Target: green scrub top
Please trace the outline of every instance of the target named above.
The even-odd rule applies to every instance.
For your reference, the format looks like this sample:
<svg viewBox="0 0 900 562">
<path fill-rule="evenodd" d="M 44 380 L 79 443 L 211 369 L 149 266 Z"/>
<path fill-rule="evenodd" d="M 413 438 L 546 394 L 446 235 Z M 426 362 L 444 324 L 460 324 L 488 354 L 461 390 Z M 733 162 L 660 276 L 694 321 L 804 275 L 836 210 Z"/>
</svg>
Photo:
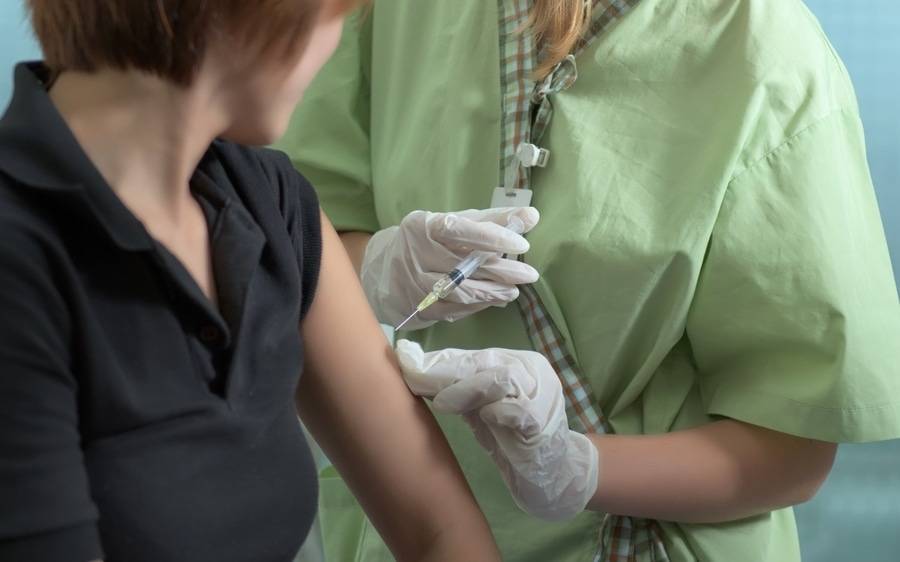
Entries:
<svg viewBox="0 0 900 562">
<path fill-rule="evenodd" d="M 543 215 L 525 259 L 543 274 L 537 287 L 618 434 L 653 434 L 693 427 L 726 417 L 794 435 L 839 443 L 900 438 L 900 305 L 869 172 L 857 102 L 846 70 L 801 0 L 643 0 L 577 57 L 578 79 L 571 88 L 553 96 L 555 113 L 541 144 L 552 152 L 548 166 L 533 172 L 534 204 Z M 488 207 L 498 179 L 501 117 L 498 4 L 487 0 L 420 1 L 378 0 L 364 21 L 348 21 L 339 50 L 308 91 L 281 146 L 318 189 L 322 205 L 338 229 L 372 232 L 397 223 L 412 210 L 448 211 Z M 566 523 L 545 523 L 516 508 L 495 467 L 459 418 L 439 418 L 508 562 L 585 562 L 595 553 L 602 514 L 587 512 Z M 673 561 L 791 562 L 801 557 L 791 509 L 724 524 L 661 523 Z M 370 562 L 393 559 L 340 480 L 331 469 L 322 476 L 321 514 L 329 560 Z M 427 348 L 531 348 L 516 305 L 410 334 Z"/>
</svg>

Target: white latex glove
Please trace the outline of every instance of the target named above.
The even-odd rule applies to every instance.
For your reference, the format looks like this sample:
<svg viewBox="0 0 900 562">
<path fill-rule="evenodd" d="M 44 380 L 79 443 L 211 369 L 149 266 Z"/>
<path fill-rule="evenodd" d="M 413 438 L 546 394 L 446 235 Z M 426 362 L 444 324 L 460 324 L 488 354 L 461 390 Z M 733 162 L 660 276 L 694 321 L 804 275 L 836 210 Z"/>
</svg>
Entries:
<svg viewBox="0 0 900 562">
<path fill-rule="evenodd" d="M 473 250 L 496 252 L 498 256 L 488 259 L 480 269 L 447 297 L 428 308 L 406 325 L 404 329 L 422 329 L 442 320 L 451 322 L 492 306 L 503 306 L 517 298 L 519 293 L 516 285 L 532 283 L 538 280 L 539 274 L 533 267 L 518 261 L 502 258 L 501 254 L 523 254 L 530 248 L 525 238 L 505 227 L 514 215 L 524 223 L 524 232 L 531 231 L 540 219 L 536 209 L 528 207 L 462 211 L 454 213 L 437 213 L 415 211 L 406 216 L 400 225 L 377 232 L 367 244 L 361 268 L 361 278 L 367 297 L 379 320 L 394 327 L 407 317 L 430 291 L 437 280 L 450 271 Z"/>
<path fill-rule="evenodd" d="M 537 352 L 494 349 L 471 351 L 452 349 L 426 353 L 414 342 L 400 340 L 397 344 L 397 353 L 408 387 L 417 395 L 433 399 L 433 407 L 437 412 L 461 414 L 500 469 L 503 478 L 520 508 L 536 517 L 553 521 L 571 518 L 583 511 L 598 486 L 599 451 L 587 437 L 569 429 L 561 383 L 546 358 Z"/>
</svg>

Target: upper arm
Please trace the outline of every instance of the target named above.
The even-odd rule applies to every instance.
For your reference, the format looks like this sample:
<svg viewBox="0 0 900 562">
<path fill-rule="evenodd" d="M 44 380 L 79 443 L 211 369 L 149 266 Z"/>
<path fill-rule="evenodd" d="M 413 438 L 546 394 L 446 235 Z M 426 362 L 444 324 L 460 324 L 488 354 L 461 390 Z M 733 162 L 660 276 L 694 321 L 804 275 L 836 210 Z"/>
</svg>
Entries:
<svg viewBox="0 0 900 562">
<path fill-rule="evenodd" d="M 340 237 L 345 250 L 350 258 L 358 277 L 361 277 L 361 270 L 367 246 L 372 237 L 372 233 L 354 232 L 341 232 Z"/>
<path fill-rule="evenodd" d="M 69 335 L 71 329 L 63 300 L 55 286 L 39 244 L 18 229 L 2 228 L 0 239 L 0 507 L 0 560 L 69 560 L 84 562 L 101 557 L 101 546 L 96 525 L 97 511 L 92 502 L 80 444 L 77 384 L 70 370 Z"/>
<path fill-rule="evenodd" d="M 402 559 L 403 554 L 414 557 L 428 540 L 454 526 L 485 526 L 447 444 L 426 407 L 409 392 L 402 378 L 392 350 L 368 305 L 349 261 L 333 228 L 323 216 L 323 253 L 318 292 L 302 327 L 306 358 L 305 369 L 298 390 L 298 406 L 302 418 L 330 459 L 348 483 L 395 554 Z"/>
</svg>

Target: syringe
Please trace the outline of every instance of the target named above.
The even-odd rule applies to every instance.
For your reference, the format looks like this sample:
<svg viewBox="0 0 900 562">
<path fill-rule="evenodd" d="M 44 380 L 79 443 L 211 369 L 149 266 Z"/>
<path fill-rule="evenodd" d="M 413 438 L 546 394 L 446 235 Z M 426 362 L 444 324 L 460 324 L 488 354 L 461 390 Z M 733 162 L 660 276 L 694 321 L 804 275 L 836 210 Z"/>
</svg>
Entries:
<svg viewBox="0 0 900 562">
<path fill-rule="evenodd" d="M 413 312 L 408 317 L 395 327 L 395 331 L 400 329 L 414 318 L 418 314 L 438 301 L 446 297 L 464 281 L 477 271 L 490 257 L 497 256 L 497 252 L 481 251 L 476 250 L 471 252 L 467 257 L 457 264 L 455 268 L 443 276 L 434 284 L 430 293 L 421 301 Z M 518 234 L 522 234 L 524 230 L 524 223 L 518 217 L 512 216 L 506 228 Z"/>
</svg>

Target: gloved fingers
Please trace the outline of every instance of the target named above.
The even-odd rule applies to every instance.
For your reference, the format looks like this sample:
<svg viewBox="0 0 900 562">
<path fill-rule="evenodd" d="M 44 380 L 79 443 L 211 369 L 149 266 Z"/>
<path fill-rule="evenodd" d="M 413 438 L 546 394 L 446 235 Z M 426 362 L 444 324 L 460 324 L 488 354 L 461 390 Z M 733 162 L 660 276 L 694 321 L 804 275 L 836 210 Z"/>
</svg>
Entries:
<svg viewBox="0 0 900 562">
<path fill-rule="evenodd" d="M 441 244 L 429 241 L 429 248 L 411 247 L 407 252 L 409 256 L 408 260 L 414 271 L 425 273 L 429 275 L 434 275 L 435 279 L 440 276 L 448 273 L 454 268 L 468 255 L 469 251 L 460 251 L 445 247 Z"/>
<path fill-rule="evenodd" d="M 509 302 L 518 297 L 518 292 L 509 290 L 517 285 L 535 283 L 540 277 L 539 272 L 533 267 L 525 263 L 498 257 L 489 258 L 474 274 L 447 296 L 446 301 L 466 304 L 483 301 L 492 302 L 500 301 Z M 444 255 L 437 255 L 419 264 L 423 269 L 417 276 L 416 285 L 423 297 L 430 291 L 435 282 L 444 277 L 460 260 L 449 259 Z M 498 296 L 493 297 L 482 295 L 476 298 L 471 287 L 477 287 L 478 294 L 484 293 L 499 292 Z M 457 293 L 468 291 L 474 294 L 470 297 L 452 297 Z"/>
<path fill-rule="evenodd" d="M 528 243 L 524 238 L 503 227 L 513 218 L 522 223 L 526 231 L 534 227 L 540 217 L 535 209 L 508 208 L 464 211 L 454 215 L 416 211 L 409 213 L 398 226 L 384 229 L 376 233 L 368 243 L 361 268 L 361 277 L 367 298 L 381 321 L 395 325 L 404 319 L 428 293 L 436 280 L 450 271 L 472 250 L 476 248 L 493 252 L 520 252 L 527 249 Z M 529 266 L 500 258 L 499 254 L 487 260 L 486 266 L 445 301 L 434 305 L 406 325 L 406 329 L 419 329 L 441 320 L 457 320 L 491 306 L 502 306 L 518 297 L 518 290 L 512 285 L 534 282 L 538 273 Z M 431 238 L 431 230 L 439 234 L 438 241 Z M 445 237 L 446 245 L 440 242 L 441 236 Z M 494 284 L 479 284 L 475 281 Z"/>
<path fill-rule="evenodd" d="M 434 406 L 436 410 L 446 413 L 465 414 L 472 413 L 492 404 L 518 399 L 526 399 L 535 394 L 539 383 L 529 369 L 532 352 L 492 348 L 483 350 L 468 352 L 472 364 L 467 364 L 468 370 L 459 376 L 459 380 L 441 390 L 434 398 Z"/>
<path fill-rule="evenodd" d="M 468 279 L 444 298 L 444 303 L 452 303 L 458 305 L 464 305 L 483 304 L 489 306 L 501 306 L 516 300 L 519 295 L 519 289 L 514 285 L 474 279 Z"/>
<path fill-rule="evenodd" d="M 434 409 L 439 412 L 453 414 L 466 414 L 507 397 L 513 397 L 519 394 L 521 388 L 513 381 L 508 369 L 500 368 L 496 368 L 479 371 L 470 376 L 447 386 L 435 395 L 433 402 Z"/>
<path fill-rule="evenodd" d="M 529 284 L 536 282 L 540 277 L 539 272 L 532 266 L 520 261 L 502 258 L 498 256 L 490 258 L 469 278 L 472 280 L 485 280 L 512 285 Z"/>
<path fill-rule="evenodd" d="M 434 304 L 420 314 L 422 318 L 433 317 L 438 310 L 444 311 L 449 310 L 457 311 L 463 306 L 467 312 L 469 308 L 480 306 L 480 310 L 489 306 L 504 305 L 517 299 L 520 292 L 515 285 L 472 279 L 468 279 L 453 290 L 443 299 Z M 434 272 L 421 273 L 416 281 L 415 296 L 416 305 L 431 291 L 433 286 L 444 275 Z"/>
<path fill-rule="evenodd" d="M 444 299 L 438 301 L 419 313 L 414 320 L 419 322 L 440 321 L 455 321 L 485 309 L 492 306 L 503 306 L 519 297 L 519 292 L 517 287 L 485 281 L 469 280 L 449 293 Z M 409 294 L 408 298 L 411 303 L 406 314 L 412 313 L 413 309 L 431 290 L 435 282 L 444 276 L 436 273 L 422 273 L 416 281 L 416 286 Z"/>
<path fill-rule="evenodd" d="M 401 370 L 407 385 L 414 394 L 428 398 L 432 398 L 444 389 L 460 380 L 460 378 L 469 376 L 477 370 L 475 362 L 471 356 L 472 352 L 463 350 L 451 349 L 445 349 L 440 351 L 425 353 L 419 344 L 405 339 L 401 339 L 397 341 L 395 350 Z"/>
<path fill-rule="evenodd" d="M 483 405 L 508 397 L 527 397 L 535 394 L 539 383 L 529 369 L 535 352 L 494 348 L 479 350 L 463 350 L 450 348 L 432 352 L 424 352 L 419 344 L 401 338 L 396 345 L 397 357 L 404 376 L 414 393 L 423 396 L 434 397 L 438 403 L 446 405 L 448 412 L 462 413 L 477 409 Z M 438 400 L 437 395 L 457 385 L 462 385 Z"/>
<path fill-rule="evenodd" d="M 461 255 L 473 250 L 493 252 L 500 254 L 523 254 L 527 252 L 530 246 L 525 238 L 509 229 L 492 222 L 479 222 L 457 214 L 447 214 L 437 216 L 427 223 L 427 235 L 435 243 Z"/>
<path fill-rule="evenodd" d="M 534 207 L 496 207 L 498 208 L 480 209 L 474 209 L 462 211 L 456 214 L 477 222 L 492 222 L 504 227 L 508 226 L 513 218 L 519 219 L 524 227 L 522 234 L 530 232 L 538 223 L 540 219 L 539 211 Z"/>
</svg>

